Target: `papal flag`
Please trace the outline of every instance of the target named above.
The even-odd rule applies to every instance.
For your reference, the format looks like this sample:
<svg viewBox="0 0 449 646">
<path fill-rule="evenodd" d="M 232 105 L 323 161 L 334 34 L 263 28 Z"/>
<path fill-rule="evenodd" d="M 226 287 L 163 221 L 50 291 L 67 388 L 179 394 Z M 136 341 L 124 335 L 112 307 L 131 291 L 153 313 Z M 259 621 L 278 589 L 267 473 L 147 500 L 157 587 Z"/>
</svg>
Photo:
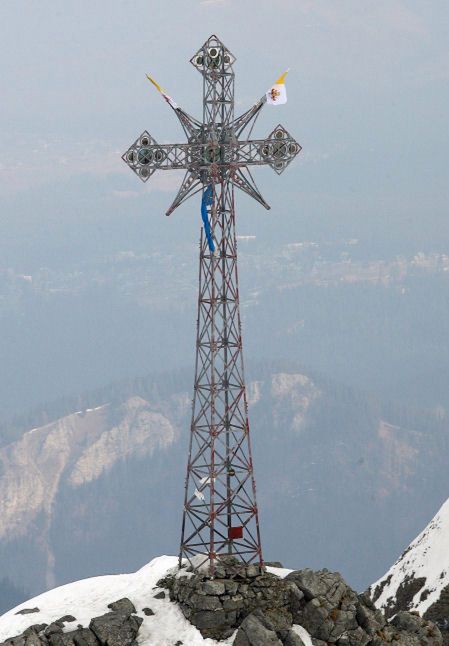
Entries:
<svg viewBox="0 0 449 646">
<path fill-rule="evenodd" d="M 165 92 L 157 82 L 151 77 L 147 74 L 147 78 L 157 89 L 164 98 L 169 104 L 172 108 L 176 110 L 178 106 L 174 100 L 167 94 Z"/>
<path fill-rule="evenodd" d="M 285 104 L 287 101 L 287 96 L 285 84 L 285 78 L 289 70 L 287 70 L 277 79 L 275 83 L 266 94 L 267 103 L 272 105 L 276 105 Z"/>
</svg>

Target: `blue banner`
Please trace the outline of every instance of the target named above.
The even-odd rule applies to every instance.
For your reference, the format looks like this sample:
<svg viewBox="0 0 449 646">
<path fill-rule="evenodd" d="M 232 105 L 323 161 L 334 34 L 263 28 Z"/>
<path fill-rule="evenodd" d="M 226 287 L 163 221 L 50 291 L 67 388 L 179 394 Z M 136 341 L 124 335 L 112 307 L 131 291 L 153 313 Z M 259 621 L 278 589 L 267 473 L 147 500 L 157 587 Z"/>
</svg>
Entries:
<svg viewBox="0 0 449 646">
<path fill-rule="evenodd" d="M 201 205 L 201 212 L 203 223 L 205 233 L 210 251 L 214 254 L 215 248 L 209 221 L 207 208 L 213 205 L 213 190 L 212 185 L 209 185 L 203 193 Z"/>
</svg>

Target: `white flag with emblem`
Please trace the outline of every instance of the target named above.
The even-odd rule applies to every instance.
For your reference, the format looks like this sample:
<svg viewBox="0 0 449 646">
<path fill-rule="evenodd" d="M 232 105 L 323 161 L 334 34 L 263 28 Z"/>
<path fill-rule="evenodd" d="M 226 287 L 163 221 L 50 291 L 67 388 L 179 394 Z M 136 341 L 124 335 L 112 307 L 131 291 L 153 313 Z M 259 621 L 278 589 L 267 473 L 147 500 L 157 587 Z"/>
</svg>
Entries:
<svg viewBox="0 0 449 646">
<path fill-rule="evenodd" d="M 285 78 L 289 70 L 285 71 L 275 83 L 266 94 L 267 103 L 272 105 L 276 105 L 285 104 L 287 101 L 287 96 L 285 84 Z"/>
</svg>

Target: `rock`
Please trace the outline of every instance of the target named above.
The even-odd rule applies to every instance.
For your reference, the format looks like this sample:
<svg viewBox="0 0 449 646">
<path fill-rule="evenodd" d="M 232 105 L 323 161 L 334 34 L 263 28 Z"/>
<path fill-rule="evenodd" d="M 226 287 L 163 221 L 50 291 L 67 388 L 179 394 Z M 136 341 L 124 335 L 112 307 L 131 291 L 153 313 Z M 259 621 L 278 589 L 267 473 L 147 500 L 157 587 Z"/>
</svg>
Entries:
<svg viewBox="0 0 449 646">
<path fill-rule="evenodd" d="M 320 640 L 326 643 L 337 643 L 342 646 L 363 645 L 370 643 L 372 637 L 378 634 L 386 624 L 385 616 L 375 609 L 370 599 L 362 595 L 357 595 L 345 582 L 339 573 L 334 573 L 324 570 L 316 572 L 308 569 L 290 573 L 286 578 L 297 586 L 304 596 L 304 600 L 298 599 L 292 604 L 293 620 L 305 628 L 315 640 Z"/>
<path fill-rule="evenodd" d="M 230 605 L 228 601 L 224 601 L 222 605 L 220 599 L 216 596 L 211 596 L 194 594 L 188 601 L 189 605 L 191 605 L 197 610 L 217 611 L 218 610 L 223 609 L 227 611 L 235 610 L 235 607 Z"/>
<path fill-rule="evenodd" d="M 199 610 L 201 611 L 192 613 L 190 620 L 193 625 L 197 627 L 200 631 L 210 637 L 214 638 L 215 635 L 219 634 L 222 628 L 227 628 L 226 614 L 224 610 L 218 610 L 214 612 L 210 612 L 206 610 Z"/>
<path fill-rule="evenodd" d="M 65 633 L 52 632 L 49 637 L 49 642 L 51 646 L 99 646 L 99 641 L 91 630 L 81 627 L 79 629 Z"/>
<path fill-rule="evenodd" d="M 73 633 L 68 633 L 69 635 L 71 634 L 74 642 L 75 646 L 98 646 L 98 641 L 96 637 L 92 631 L 88 629 L 83 628 L 75 631 Z"/>
<path fill-rule="evenodd" d="M 240 628 L 239 628 L 236 634 L 235 638 L 233 642 L 233 646 L 251 646 L 251 645 L 245 632 Z"/>
<path fill-rule="evenodd" d="M 307 602 L 319 596 L 324 596 L 328 590 L 329 586 L 324 581 L 322 575 L 323 571 L 319 572 L 315 572 L 309 569 L 303 569 L 305 570 L 290 572 L 285 579 L 293 582 L 304 595 Z"/>
<path fill-rule="evenodd" d="M 360 602 L 356 610 L 356 618 L 360 627 L 370 635 L 376 634 L 383 629 L 387 622 L 381 611 L 374 609 L 372 603 L 365 604 L 365 598 L 359 595 Z"/>
<path fill-rule="evenodd" d="M 239 584 L 235 581 L 231 580 L 224 580 L 223 582 L 225 586 L 225 590 L 226 594 L 231 595 L 236 595 L 239 587 Z"/>
<path fill-rule="evenodd" d="M 217 596 L 225 594 L 225 586 L 224 582 L 216 580 L 206 580 L 203 585 L 203 590 L 206 595 L 213 595 Z"/>
<path fill-rule="evenodd" d="M 319 599 L 313 597 L 306 605 L 301 615 L 301 619 L 299 623 L 314 637 L 324 641 L 328 641 L 331 635 L 333 627 L 333 623 L 329 616 L 329 612 L 321 603 Z"/>
<path fill-rule="evenodd" d="M 90 630 L 95 634 L 102 646 L 132 646 L 136 638 L 143 619 L 134 615 L 128 616 L 115 612 L 110 612 L 102 616 L 92 619 L 89 626 Z"/>
<path fill-rule="evenodd" d="M 136 613 L 136 609 L 132 603 L 128 598 L 123 598 L 111 603 L 107 607 L 113 611 L 118 612 L 124 615 L 129 616 L 132 614 Z"/>
<path fill-rule="evenodd" d="M 56 621 L 55 623 L 62 623 L 63 625 L 66 623 L 70 623 L 76 621 L 76 619 L 74 616 L 70 615 L 64 615 L 64 616 L 57 620 Z"/>
<path fill-rule="evenodd" d="M 61 632 L 61 633 L 54 632 L 48 637 L 48 641 L 51 646 L 74 646 L 73 634 L 69 633 L 65 633 Z"/>
<path fill-rule="evenodd" d="M 142 612 L 147 616 L 153 616 L 155 614 L 153 610 L 151 608 L 147 607 L 146 607 L 142 609 Z"/>
<path fill-rule="evenodd" d="M 40 637 L 34 632 L 30 632 L 25 638 L 25 646 L 42 646 L 42 643 Z"/>
<path fill-rule="evenodd" d="M 304 594 L 306 600 L 319 597 L 324 597 L 328 603 L 336 607 L 342 602 L 343 598 L 346 606 L 351 603 L 355 604 L 359 601 L 356 593 L 348 586 L 338 572 L 332 573 L 327 570 L 323 570 L 315 572 L 309 569 L 293 572 L 287 575 L 286 579 L 293 581 Z"/>
<path fill-rule="evenodd" d="M 162 591 L 154 595 L 154 598 L 157 599 L 165 599 L 166 597 L 166 596 L 165 592 Z"/>
<path fill-rule="evenodd" d="M 414 615 L 410 613 L 405 611 L 401 611 L 392 619 L 390 623 L 394 626 L 400 630 L 412 633 L 416 633 L 420 632 L 422 625 L 422 621 L 419 615 Z"/>
<path fill-rule="evenodd" d="M 269 608 L 264 611 L 263 615 L 271 624 L 270 628 L 276 632 L 281 631 L 287 631 L 291 628 L 292 624 L 292 616 L 290 612 L 285 608 Z"/>
<path fill-rule="evenodd" d="M 282 642 L 278 638 L 275 632 L 265 627 L 259 619 L 258 617 L 252 614 L 245 618 L 238 631 L 232 646 L 282 646 Z"/>
<path fill-rule="evenodd" d="M 42 624 L 35 624 L 26 629 L 23 633 L 24 638 L 32 633 L 38 634 L 45 630 L 47 628 L 48 624 L 44 623 Z"/>
<path fill-rule="evenodd" d="M 34 608 L 26 608 L 19 611 L 14 614 L 18 615 L 25 615 L 40 612 L 40 609 L 36 607 Z"/>
<path fill-rule="evenodd" d="M 266 567 L 283 568 L 283 566 L 281 562 L 277 561 L 265 561 L 264 564 Z"/>
<path fill-rule="evenodd" d="M 48 637 L 53 634 L 56 633 L 62 633 L 63 631 L 61 625 L 55 622 L 53 622 L 47 627 L 45 631 L 45 635 Z"/>
<path fill-rule="evenodd" d="M 362 628 L 359 627 L 354 630 L 345 632 L 337 641 L 338 646 L 366 646 L 371 643 L 371 636 L 367 635 Z"/>
<path fill-rule="evenodd" d="M 429 607 L 424 614 L 424 618 L 431 621 L 437 625 L 443 636 L 443 642 L 445 646 L 449 645 L 449 584 L 443 588 L 438 599 L 432 604 Z"/>
<path fill-rule="evenodd" d="M 305 646 L 304 642 L 299 635 L 297 635 L 294 631 L 290 629 L 287 633 L 287 634 L 283 640 L 283 645 L 286 646 Z"/>
<path fill-rule="evenodd" d="M 257 565 L 250 565 L 246 567 L 246 571 L 245 573 L 247 578 L 254 578 L 260 575 L 261 573 L 260 567 Z"/>
</svg>

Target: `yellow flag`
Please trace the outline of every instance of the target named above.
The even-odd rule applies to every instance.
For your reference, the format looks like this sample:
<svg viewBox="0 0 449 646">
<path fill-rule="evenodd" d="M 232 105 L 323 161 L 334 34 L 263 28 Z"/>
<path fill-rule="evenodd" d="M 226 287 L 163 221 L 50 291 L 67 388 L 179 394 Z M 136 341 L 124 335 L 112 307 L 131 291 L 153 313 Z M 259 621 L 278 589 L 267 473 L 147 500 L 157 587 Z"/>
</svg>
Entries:
<svg viewBox="0 0 449 646">
<path fill-rule="evenodd" d="M 162 95 L 163 91 L 160 85 L 152 78 L 147 74 L 147 78 L 158 90 Z"/>
<path fill-rule="evenodd" d="M 177 109 L 179 107 L 176 103 L 170 96 L 166 94 L 159 84 L 151 77 L 147 74 L 146 73 L 147 78 L 157 89 L 160 93 L 173 109 Z"/>
</svg>

